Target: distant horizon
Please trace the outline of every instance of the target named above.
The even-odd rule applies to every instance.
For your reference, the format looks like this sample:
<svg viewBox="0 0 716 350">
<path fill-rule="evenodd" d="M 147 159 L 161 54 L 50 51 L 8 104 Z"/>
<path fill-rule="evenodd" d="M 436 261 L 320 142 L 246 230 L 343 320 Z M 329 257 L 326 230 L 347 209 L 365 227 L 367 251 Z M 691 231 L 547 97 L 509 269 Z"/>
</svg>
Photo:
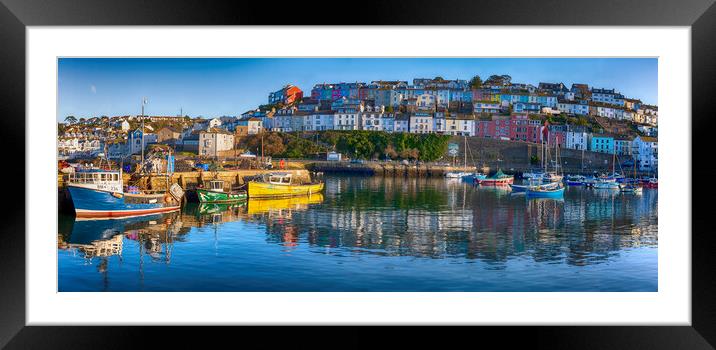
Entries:
<svg viewBox="0 0 716 350">
<path fill-rule="evenodd" d="M 476 74 L 484 81 L 491 75 L 511 75 L 513 83 L 537 85 L 541 82 L 552 83 L 563 83 L 568 87 L 575 83 L 586 84 L 591 88 L 614 89 L 626 97 L 640 100 L 646 104 L 658 106 L 658 58 L 652 58 L 59 58 L 58 63 L 58 96 L 57 121 L 62 123 L 66 117 L 72 115 L 79 119 L 103 116 L 141 115 L 141 99 L 146 96 L 149 101 L 145 108 L 145 115 L 175 116 L 179 114 L 197 117 L 237 116 L 268 102 L 268 94 L 288 84 L 298 86 L 308 97 L 314 85 L 322 83 L 357 82 L 369 83 L 378 80 L 396 80 L 412 82 L 414 78 L 432 78 L 439 76 L 450 80 L 459 79 L 468 81 Z"/>
</svg>

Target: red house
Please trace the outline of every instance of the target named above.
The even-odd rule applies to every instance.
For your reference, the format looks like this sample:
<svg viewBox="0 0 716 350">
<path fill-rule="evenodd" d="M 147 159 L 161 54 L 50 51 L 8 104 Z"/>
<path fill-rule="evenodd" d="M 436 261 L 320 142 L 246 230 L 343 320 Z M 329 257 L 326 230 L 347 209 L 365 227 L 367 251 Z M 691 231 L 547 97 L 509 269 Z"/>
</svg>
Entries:
<svg viewBox="0 0 716 350">
<path fill-rule="evenodd" d="M 285 86 L 281 89 L 275 92 L 269 93 L 269 103 L 272 104 L 281 103 L 286 104 L 290 104 L 303 98 L 303 91 L 296 86 L 290 84 Z"/>
<path fill-rule="evenodd" d="M 542 132 L 541 134 L 542 127 L 539 120 L 532 120 L 526 115 L 513 115 L 510 120 L 511 124 L 510 139 L 528 142 L 540 143 L 542 139 Z"/>
</svg>

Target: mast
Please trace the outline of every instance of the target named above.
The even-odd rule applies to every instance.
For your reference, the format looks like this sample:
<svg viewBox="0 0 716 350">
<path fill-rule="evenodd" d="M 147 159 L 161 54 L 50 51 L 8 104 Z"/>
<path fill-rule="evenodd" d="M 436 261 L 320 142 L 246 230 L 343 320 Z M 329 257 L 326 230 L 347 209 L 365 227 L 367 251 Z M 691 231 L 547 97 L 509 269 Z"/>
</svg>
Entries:
<svg viewBox="0 0 716 350">
<path fill-rule="evenodd" d="M 144 107 L 147 101 L 146 97 L 142 98 L 141 113 L 141 157 L 140 170 L 143 171 L 144 165 L 144 144 L 145 146 L 144 139 Z"/>
<path fill-rule="evenodd" d="M 466 136 L 464 136 L 465 148 L 463 154 L 464 152 L 464 168 L 468 167 L 467 166 L 467 141 Z"/>
<path fill-rule="evenodd" d="M 613 146 L 613 153 L 612 170 L 612 176 L 613 176 L 615 172 L 615 168 L 616 152 L 616 148 L 614 144 Z"/>
<path fill-rule="evenodd" d="M 559 152 L 558 143 L 556 139 L 555 141 L 555 173 L 558 174 L 559 174 L 559 170 L 561 170 L 560 163 Z"/>
</svg>

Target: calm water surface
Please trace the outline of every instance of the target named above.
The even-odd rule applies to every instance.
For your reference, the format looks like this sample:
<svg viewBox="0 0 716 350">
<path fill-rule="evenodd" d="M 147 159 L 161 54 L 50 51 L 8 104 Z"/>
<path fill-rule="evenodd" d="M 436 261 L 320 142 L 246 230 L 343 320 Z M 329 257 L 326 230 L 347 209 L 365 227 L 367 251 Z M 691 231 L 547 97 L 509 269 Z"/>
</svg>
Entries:
<svg viewBox="0 0 716 350">
<path fill-rule="evenodd" d="M 503 189 L 476 187 L 457 181 L 441 179 L 399 179 L 375 177 L 327 177 L 325 194 L 317 196 L 279 200 L 252 200 L 236 206 L 188 204 L 181 212 L 121 220 L 76 220 L 72 217 L 60 217 L 58 241 L 58 265 L 59 291 L 657 291 L 657 190 L 645 189 L 642 195 L 622 194 L 616 191 L 568 187 L 564 200 L 528 199 Z"/>
</svg>

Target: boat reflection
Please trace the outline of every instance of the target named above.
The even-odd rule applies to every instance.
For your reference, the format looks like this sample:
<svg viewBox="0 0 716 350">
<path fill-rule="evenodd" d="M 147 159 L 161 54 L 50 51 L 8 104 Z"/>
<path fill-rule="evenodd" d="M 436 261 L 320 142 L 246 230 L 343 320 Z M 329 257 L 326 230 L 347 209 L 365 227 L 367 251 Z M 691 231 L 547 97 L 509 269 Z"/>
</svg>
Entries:
<svg viewBox="0 0 716 350">
<path fill-rule="evenodd" d="M 289 215 L 292 211 L 308 209 L 308 206 L 312 204 L 318 204 L 323 202 L 323 195 L 319 193 L 306 196 L 301 196 L 281 198 L 271 199 L 255 199 L 249 198 L 247 213 L 248 215 L 267 214 L 271 216 L 280 216 Z"/>
<path fill-rule="evenodd" d="M 205 231 L 191 228 L 209 226 L 220 241 L 219 233 L 232 233 L 236 226 L 221 227 L 224 223 L 242 221 L 265 236 L 266 242 L 279 245 L 289 250 L 302 245 L 322 251 L 329 248 L 341 248 L 366 254 L 441 258 L 458 257 L 481 260 L 502 267 L 511 258 L 528 256 L 536 261 L 562 261 L 575 266 L 601 262 L 624 248 L 657 245 L 657 191 L 648 189 L 640 196 L 578 188 L 568 188 L 563 199 L 533 198 L 509 195 L 509 188 L 493 187 L 478 187 L 440 180 L 385 178 L 347 178 L 335 177 L 326 182 L 326 194 L 272 199 L 254 199 L 232 204 L 187 204 L 181 212 L 117 220 L 71 220 L 71 225 L 61 225 L 58 249 L 74 249 L 89 259 L 123 254 L 129 240 L 139 243 L 140 258 L 148 256 L 154 261 L 170 262 L 175 242 L 183 242 L 187 233 L 200 234 Z"/>
</svg>

